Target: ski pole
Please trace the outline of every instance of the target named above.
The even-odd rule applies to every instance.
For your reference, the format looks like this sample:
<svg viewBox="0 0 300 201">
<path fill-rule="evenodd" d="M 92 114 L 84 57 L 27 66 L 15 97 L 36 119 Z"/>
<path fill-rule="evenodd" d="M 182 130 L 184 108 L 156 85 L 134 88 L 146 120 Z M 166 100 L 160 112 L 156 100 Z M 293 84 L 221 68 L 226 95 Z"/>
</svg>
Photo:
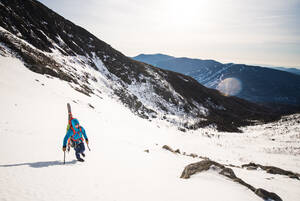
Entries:
<svg viewBox="0 0 300 201">
<path fill-rule="evenodd" d="M 65 150 L 64 153 L 64 163 L 62 164 L 65 164 Z"/>
<path fill-rule="evenodd" d="M 89 150 L 90 151 L 92 150 L 89 148 L 89 144 L 87 142 L 87 146 Z"/>
</svg>

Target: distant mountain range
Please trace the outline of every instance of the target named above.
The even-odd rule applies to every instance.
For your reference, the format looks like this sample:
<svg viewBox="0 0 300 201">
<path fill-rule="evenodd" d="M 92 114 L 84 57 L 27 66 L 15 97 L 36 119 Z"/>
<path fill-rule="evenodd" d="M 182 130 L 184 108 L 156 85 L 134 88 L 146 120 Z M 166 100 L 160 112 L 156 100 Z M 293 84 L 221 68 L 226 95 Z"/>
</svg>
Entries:
<svg viewBox="0 0 300 201">
<path fill-rule="evenodd" d="M 292 73 L 299 75 L 300 75 L 300 69 L 294 68 L 279 67 L 270 67 L 277 70 L 279 70 L 284 71 Z"/>
<path fill-rule="evenodd" d="M 132 59 L 150 64 L 163 69 L 178 72 L 192 77 L 205 86 L 210 88 L 217 89 L 228 95 L 233 95 L 253 102 L 274 105 L 275 103 L 277 108 L 286 106 L 300 107 L 300 76 L 294 73 L 286 72 L 284 71 L 293 71 L 298 72 L 298 70 L 283 68 L 279 70 L 257 66 L 253 66 L 242 64 L 237 64 L 231 63 L 225 64 L 212 60 L 206 60 L 186 58 L 187 57 L 178 58 L 167 55 L 159 54 L 140 54 Z"/>
</svg>

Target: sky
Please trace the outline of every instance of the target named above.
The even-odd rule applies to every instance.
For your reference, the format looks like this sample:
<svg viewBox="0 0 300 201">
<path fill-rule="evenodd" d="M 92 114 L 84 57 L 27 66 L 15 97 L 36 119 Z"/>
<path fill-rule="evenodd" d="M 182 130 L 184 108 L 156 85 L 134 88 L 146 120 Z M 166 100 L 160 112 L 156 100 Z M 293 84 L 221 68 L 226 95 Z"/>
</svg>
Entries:
<svg viewBox="0 0 300 201">
<path fill-rule="evenodd" d="M 83 27 L 96 36 L 127 56 L 135 56 L 142 53 L 150 54 L 161 53 L 179 57 L 186 57 L 204 59 L 213 59 L 225 63 L 230 62 L 269 66 L 300 67 L 300 0 L 150 0 L 51 0 L 38 0 L 48 7 L 78 25 Z"/>
</svg>

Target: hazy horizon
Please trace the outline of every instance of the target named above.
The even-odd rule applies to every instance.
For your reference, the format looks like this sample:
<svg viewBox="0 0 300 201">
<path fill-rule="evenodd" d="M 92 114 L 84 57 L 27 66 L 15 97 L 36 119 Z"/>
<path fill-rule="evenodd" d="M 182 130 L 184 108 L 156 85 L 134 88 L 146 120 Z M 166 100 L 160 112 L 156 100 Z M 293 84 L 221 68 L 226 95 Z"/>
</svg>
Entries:
<svg viewBox="0 0 300 201">
<path fill-rule="evenodd" d="M 198 58 L 183 56 L 179 56 L 179 57 L 165 53 L 161 53 L 157 52 L 159 53 L 141 53 L 137 55 L 133 56 L 129 56 L 132 58 L 133 58 L 140 55 L 157 55 L 159 54 L 173 57 L 178 58 L 185 58 L 192 59 L 209 60 L 214 60 L 221 63 L 225 64 L 229 63 L 240 64 L 244 64 L 256 66 L 263 67 L 278 68 L 276 67 L 282 68 L 280 67 L 287 68 L 295 68 L 299 70 L 300 70 L 300 65 L 299 67 L 295 66 L 297 67 L 280 66 L 265 64 L 261 64 L 251 63 L 253 64 L 248 63 L 244 63 L 230 62 L 222 61 L 211 58 Z"/>
<path fill-rule="evenodd" d="M 251 65 L 290 67 L 300 68 L 300 0 L 283 1 L 279 0 L 246 0 L 242 1 L 232 0 L 217 1 L 193 0 L 182 1 L 176 0 L 155 0 L 151 1 L 133 0 L 89 0 L 85 1 L 73 0 L 38 0 L 48 7 L 76 24 L 84 28 L 126 55 L 132 57 L 142 53 L 147 54 L 161 53 L 178 57 L 184 57 L 215 60 L 225 63 L 243 63 Z"/>
</svg>

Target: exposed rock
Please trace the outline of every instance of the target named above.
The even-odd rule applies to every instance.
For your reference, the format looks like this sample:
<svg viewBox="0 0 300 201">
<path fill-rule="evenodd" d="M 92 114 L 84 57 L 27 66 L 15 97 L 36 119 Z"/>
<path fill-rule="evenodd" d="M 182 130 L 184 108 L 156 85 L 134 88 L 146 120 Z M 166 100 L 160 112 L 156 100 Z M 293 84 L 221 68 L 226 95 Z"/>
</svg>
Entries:
<svg viewBox="0 0 300 201">
<path fill-rule="evenodd" d="M 174 150 L 170 147 L 168 145 L 164 145 L 162 148 L 174 153 Z"/>
<path fill-rule="evenodd" d="M 144 152 L 149 153 L 149 149 L 145 150 L 144 151 Z"/>
<path fill-rule="evenodd" d="M 170 146 L 166 145 L 165 144 L 162 148 L 167 150 L 171 152 L 176 154 L 180 154 L 182 155 L 191 157 L 196 158 L 200 158 L 205 160 L 209 160 L 209 159 L 208 157 L 198 156 L 197 154 L 193 153 L 187 154 L 189 153 L 183 152 L 181 153 L 179 149 L 173 150 Z"/>
<path fill-rule="evenodd" d="M 257 167 L 250 166 L 246 168 L 248 169 L 246 170 L 257 170 Z"/>
<path fill-rule="evenodd" d="M 194 158 L 198 157 L 198 155 L 193 153 L 192 153 L 187 156 L 190 156 Z"/>
<path fill-rule="evenodd" d="M 204 160 L 209 160 L 209 158 L 207 157 L 200 156 L 198 157 Z"/>
<path fill-rule="evenodd" d="M 282 200 L 277 194 L 270 192 L 267 191 L 263 189 L 259 188 L 255 190 L 255 192 L 257 195 L 265 200 L 271 200 L 278 201 L 282 201 Z"/>
<path fill-rule="evenodd" d="M 95 109 L 95 108 L 92 104 L 88 103 L 88 106 L 93 109 Z"/>
<path fill-rule="evenodd" d="M 183 132 L 186 132 L 186 129 L 182 128 L 179 128 L 177 129 Z"/>
<path fill-rule="evenodd" d="M 288 177 L 294 179 L 298 179 L 299 181 L 299 174 L 298 176 L 296 175 L 288 175 Z"/>
<path fill-rule="evenodd" d="M 190 164 L 185 167 L 180 177 L 181 178 L 186 179 L 190 178 L 190 176 L 200 172 L 206 171 L 210 169 L 216 170 L 219 174 L 224 176 L 232 180 L 233 181 L 238 183 L 246 187 L 252 191 L 257 195 L 265 200 L 283 201 L 282 200 L 277 194 L 276 194 L 272 192 L 269 192 L 261 188 L 256 189 L 256 188 L 237 177 L 234 172 L 231 168 L 228 168 L 221 164 L 210 160 L 204 160 L 199 162 Z"/>
<path fill-rule="evenodd" d="M 252 170 L 256 170 L 254 169 L 260 168 L 264 170 L 268 173 L 272 174 L 276 174 L 285 175 L 289 177 L 289 178 L 298 179 L 299 181 L 300 177 L 300 174 L 285 170 L 282 169 L 274 166 L 265 166 L 258 164 L 252 163 L 248 163 L 250 164 L 246 164 L 242 165 L 242 168 L 246 168 Z"/>
<path fill-rule="evenodd" d="M 219 174 L 223 175 L 232 179 L 236 179 L 237 178 L 234 172 L 231 168 L 226 168 L 222 169 L 222 170 Z"/>
<path fill-rule="evenodd" d="M 190 164 L 191 165 L 186 166 L 180 177 L 181 178 L 187 179 L 191 177 L 190 176 L 199 172 L 205 171 L 209 169 L 212 165 L 217 166 L 215 167 L 225 168 L 224 166 L 216 162 L 209 160 L 204 160 L 199 162 Z"/>
<path fill-rule="evenodd" d="M 231 167 L 240 168 L 239 166 L 231 164 L 227 165 L 227 166 Z"/>
<path fill-rule="evenodd" d="M 119 98 L 125 106 L 129 107 L 132 112 L 140 117 L 145 119 L 149 119 L 149 117 L 147 114 L 154 116 L 157 114 L 154 110 L 148 108 L 143 105 L 136 96 L 132 94 L 128 94 L 128 92 L 127 91 L 123 89 L 118 89 L 120 90 L 115 90 L 114 92 Z"/>
<path fill-rule="evenodd" d="M 178 149 L 177 149 L 173 152 L 176 153 L 181 154 L 180 150 Z"/>
</svg>

